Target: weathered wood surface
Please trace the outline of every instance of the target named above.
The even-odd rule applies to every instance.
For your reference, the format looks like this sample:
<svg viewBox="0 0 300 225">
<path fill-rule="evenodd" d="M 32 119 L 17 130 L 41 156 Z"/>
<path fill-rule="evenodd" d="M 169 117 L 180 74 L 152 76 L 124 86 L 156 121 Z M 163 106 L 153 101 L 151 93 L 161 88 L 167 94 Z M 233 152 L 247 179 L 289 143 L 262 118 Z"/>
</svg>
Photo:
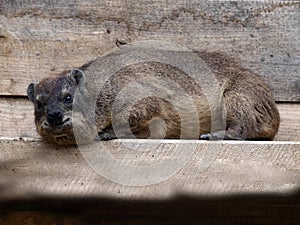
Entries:
<svg viewBox="0 0 300 225">
<path fill-rule="evenodd" d="M 275 140 L 288 141 L 300 141 L 300 104 L 277 104 L 278 109 L 280 113 L 281 120 L 279 130 L 275 138 Z"/>
<path fill-rule="evenodd" d="M 256 193 L 289 193 L 299 188 L 300 176 L 300 144 L 295 142 L 231 142 L 181 141 L 168 140 L 164 142 L 158 141 L 118 141 L 104 142 L 102 150 L 97 148 L 95 154 L 99 155 L 99 150 L 109 152 L 117 163 L 112 170 L 107 163 L 110 174 L 119 173 L 118 175 L 121 180 L 120 184 L 111 181 L 111 177 L 104 178 L 102 172 L 107 170 L 106 165 L 99 174 L 89 166 L 92 161 L 86 161 L 83 157 L 83 151 L 76 148 L 66 148 L 51 146 L 41 142 L 6 141 L 1 140 L 0 145 L 1 170 L 0 177 L 0 199 L 25 199 L 37 197 L 49 197 L 53 196 L 68 197 L 109 197 L 125 199 L 163 199 L 178 195 L 215 196 L 227 194 Z M 145 180 L 165 178 L 164 172 L 169 170 L 169 165 L 158 173 L 154 173 L 160 162 L 166 160 L 171 163 L 175 161 L 170 156 L 178 145 L 191 148 L 185 164 L 175 173 L 155 184 L 135 186 L 128 185 L 138 173 Z M 129 176 L 124 171 L 115 172 L 122 168 L 133 166 L 136 171 Z M 154 167 L 153 174 L 146 169 L 145 165 Z M 93 151 L 94 146 L 90 146 L 88 151 Z M 102 166 L 101 161 L 96 162 Z M 153 144 L 158 146 L 153 148 Z"/>
<path fill-rule="evenodd" d="M 119 0 L 71 0 L 59 1 L 37 0 L 2 0 L 0 4 L 0 67 L 1 71 L 0 90 L 0 95 L 25 95 L 26 87 L 30 82 L 39 80 L 46 76 L 56 74 L 66 69 L 77 67 L 106 52 L 114 47 L 116 39 L 124 39 L 128 41 L 156 39 L 173 42 L 192 49 L 224 52 L 236 59 L 244 66 L 260 74 L 270 85 L 275 94 L 277 101 L 300 101 L 299 48 L 299 11 L 299 1 L 196 1 L 191 0 L 183 1 L 174 0 L 158 1 L 142 1 L 138 3 L 134 0 L 125 1 Z"/>
<path fill-rule="evenodd" d="M 34 118 L 33 105 L 26 99 L 18 98 L 20 99 L 12 98 L 0 98 L 0 137 L 7 138 L 32 137 L 30 138 L 38 137 L 35 127 L 34 122 Z"/>
<path fill-rule="evenodd" d="M 22 98 L 0 98 L 0 138 L 12 138 L 16 139 L 21 138 L 37 138 L 39 137 L 35 130 L 33 110 L 33 106 L 29 100 Z M 277 104 L 281 117 L 281 123 L 278 134 L 275 139 L 277 141 L 300 141 L 300 104 Z"/>
</svg>

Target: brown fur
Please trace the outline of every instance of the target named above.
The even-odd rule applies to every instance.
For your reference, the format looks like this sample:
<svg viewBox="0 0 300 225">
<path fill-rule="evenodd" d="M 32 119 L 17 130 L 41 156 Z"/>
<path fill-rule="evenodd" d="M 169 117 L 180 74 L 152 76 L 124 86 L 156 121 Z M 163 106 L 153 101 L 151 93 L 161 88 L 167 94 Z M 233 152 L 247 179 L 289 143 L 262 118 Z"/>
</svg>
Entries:
<svg viewBox="0 0 300 225">
<path fill-rule="evenodd" d="M 200 86 L 189 76 L 177 68 L 166 64 L 155 62 L 142 62 L 124 67 L 109 79 L 99 93 L 91 93 L 94 89 L 88 86 L 97 85 L 98 78 L 94 76 L 99 66 L 96 60 L 80 68 L 87 77 L 87 87 L 80 87 L 86 90 L 85 99 L 87 106 L 96 102 L 95 117 L 97 131 L 101 140 L 107 140 L 115 138 L 129 138 L 133 137 L 142 138 L 173 138 L 198 139 L 200 134 L 204 138 L 212 137 L 229 139 L 272 140 L 277 132 L 279 125 L 279 114 L 272 95 L 270 91 L 263 81 L 252 72 L 243 68 L 225 55 L 218 53 L 196 52 L 208 65 L 216 77 L 221 87 L 222 102 L 210 105 Z M 73 95 L 78 84 L 71 82 L 70 72 L 68 71 L 54 78 L 46 78 L 38 84 L 28 87 L 28 95 L 35 105 L 35 117 L 37 129 L 40 135 L 49 141 L 59 144 L 70 144 L 75 142 L 72 128 L 74 121 L 61 129 L 56 129 L 59 134 L 54 135 L 51 126 L 46 129 L 41 125 L 47 118 L 47 111 L 51 103 L 55 108 L 58 104 L 62 113 L 70 116 L 72 110 L 56 99 L 60 99 L 62 89 L 67 87 L 69 93 Z M 91 127 L 90 112 L 80 112 L 80 126 L 89 128 L 83 129 L 83 139 L 91 140 L 94 131 Z M 222 115 L 220 115 L 220 126 L 216 126 L 212 131 L 212 114 L 219 110 L 226 112 L 225 125 L 222 129 Z M 162 97 L 152 96 L 143 97 L 143 91 L 148 88 L 164 95 Z M 44 110 L 38 110 L 36 96 L 43 95 L 45 105 Z M 120 95 L 123 99 L 121 107 L 115 111 L 113 107 L 116 100 Z M 135 82 L 134 90 L 130 89 L 123 96 L 120 94 L 131 82 Z M 184 91 L 192 102 L 188 102 L 182 95 L 176 95 L 178 88 Z M 166 84 L 171 89 L 162 90 L 159 85 Z M 137 96 L 138 101 L 132 105 L 130 101 Z M 58 141 L 57 136 L 65 137 L 65 141 Z M 200 126 L 192 119 L 196 116 Z M 129 125 L 130 129 L 125 128 Z"/>
</svg>

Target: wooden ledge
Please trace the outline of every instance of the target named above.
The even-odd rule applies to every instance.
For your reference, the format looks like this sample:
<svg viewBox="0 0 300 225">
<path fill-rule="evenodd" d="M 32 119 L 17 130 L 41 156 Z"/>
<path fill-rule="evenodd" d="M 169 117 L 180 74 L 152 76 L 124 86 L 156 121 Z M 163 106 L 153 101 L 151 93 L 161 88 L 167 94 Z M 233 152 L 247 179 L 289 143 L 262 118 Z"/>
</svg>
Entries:
<svg viewBox="0 0 300 225">
<path fill-rule="evenodd" d="M 23 199 L 35 197 L 49 197 L 53 196 L 70 197 L 104 197 L 145 199 L 163 199 L 178 195 L 213 196 L 246 193 L 289 193 L 299 188 L 300 180 L 300 142 L 260 142 L 238 141 L 218 141 L 214 142 L 202 141 L 160 140 L 118 140 L 107 142 L 101 142 L 101 150 L 107 152 L 116 160 L 115 167 L 105 161 L 100 164 L 100 173 L 90 167 L 91 162 L 84 159 L 87 152 L 94 152 L 96 160 L 99 152 L 99 145 L 86 147 L 58 147 L 38 141 L 18 141 L 1 139 L 0 144 L 0 165 L 1 169 L 0 178 L 0 199 Z M 120 173 L 121 164 L 133 168 L 142 179 L 139 186 L 130 186 L 136 174 L 129 175 Z M 165 169 L 159 169 L 160 173 L 150 173 L 145 169 L 150 166 L 155 171 L 160 162 L 167 162 Z M 120 184 L 103 177 L 103 173 L 108 169 L 112 170 L 111 174 L 114 179 L 119 179 Z M 150 185 L 142 185 L 147 179 L 160 181 Z M 185 152 L 183 154 L 178 151 L 174 155 L 174 151 L 182 148 Z M 174 173 L 167 174 L 174 169 Z M 115 175 L 118 170 L 120 174 Z"/>
</svg>

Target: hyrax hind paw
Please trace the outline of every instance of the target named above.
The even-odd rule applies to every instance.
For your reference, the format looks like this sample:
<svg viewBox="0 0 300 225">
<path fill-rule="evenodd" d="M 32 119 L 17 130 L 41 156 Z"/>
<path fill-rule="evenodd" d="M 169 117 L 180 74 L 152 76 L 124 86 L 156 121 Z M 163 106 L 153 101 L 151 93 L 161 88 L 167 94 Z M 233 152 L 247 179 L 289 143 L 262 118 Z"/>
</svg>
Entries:
<svg viewBox="0 0 300 225">
<path fill-rule="evenodd" d="M 199 139 L 202 140 L 244 140 L 244 138 L 242 136 L 231 131 L 216 131 L 218 132 L 207 133 L 209 134 L 204 134 L 200 135 Z"/>
</svg>

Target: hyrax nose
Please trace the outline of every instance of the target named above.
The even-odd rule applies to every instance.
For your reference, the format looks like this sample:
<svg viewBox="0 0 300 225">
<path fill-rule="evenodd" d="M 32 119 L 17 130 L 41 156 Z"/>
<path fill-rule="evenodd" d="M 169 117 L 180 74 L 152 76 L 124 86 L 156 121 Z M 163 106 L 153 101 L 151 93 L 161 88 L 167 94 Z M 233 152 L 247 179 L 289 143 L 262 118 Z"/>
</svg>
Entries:
<svg viewBox="0 0 300 225">
<path fill-rule="evenodd" d="M 61 125 L 63 122 L 63 113 L 59 110 L 52 110 L 48 112 L 47 116 L 47 120 L 50 125 Z"/>
</svg>

